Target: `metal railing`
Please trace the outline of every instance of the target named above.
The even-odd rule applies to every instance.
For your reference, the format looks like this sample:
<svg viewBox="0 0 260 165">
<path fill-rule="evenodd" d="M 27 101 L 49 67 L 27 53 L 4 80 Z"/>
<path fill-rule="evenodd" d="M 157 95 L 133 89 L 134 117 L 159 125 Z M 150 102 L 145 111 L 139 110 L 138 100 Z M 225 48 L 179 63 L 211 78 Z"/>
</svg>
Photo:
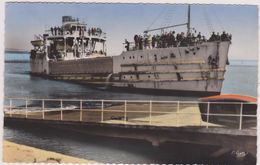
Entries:
<svg viewBox="0 0 260 165">
<path fill-rule="evenodd" d="M 122 124 L 150 125 L 176 127 L 199 126 L 208 128 L 211 127 L 225 127 L 237 129 L 256 129 L 256 103 L 230 102 L 210 102 L 188 101 L 163 101 L 141 100 L 89 100 L 67 99 L 43 99 L 21 98 L 5 98 L 4 113 L 5 117 L 28 118 L 35 119 L 51 120 L 72 121 L 88 122 Z"/>
</svg>

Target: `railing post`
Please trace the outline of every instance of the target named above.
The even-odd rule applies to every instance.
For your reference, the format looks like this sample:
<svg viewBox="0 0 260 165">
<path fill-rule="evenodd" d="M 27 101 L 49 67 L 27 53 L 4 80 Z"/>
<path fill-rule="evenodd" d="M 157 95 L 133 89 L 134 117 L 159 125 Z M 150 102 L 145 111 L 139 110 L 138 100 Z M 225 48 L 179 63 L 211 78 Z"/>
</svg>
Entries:
<svg viewBox="0 0 260 165">
<path fill-rule="evenodd" d="M 82 109 L 82 100 L 80 100 L 80 121 L 82 121 L 82 112 L 83 114 Z"/>
<path fill-rule="evenodd" d="M 60 103 L 60 112 L 61 110 L 60 117 L 61 122 L 63 119 L 63 102 L 61 98 Z"/>
<path fill-rule="evenodd" d="M 242 124 L 243 110 L 243 103 L 241 103 L 240 110 L 240 115 L 239 126 L 239 130 L 243 129 L 242 128 Z"/>
<path fill-rule="evenodd" d="M 104 100 L 101 100 L 101 122 L 103 122 L 104 108 Z"/>
<path fill-rule="evenodd" d="M 126 124 L 127 116 L 125 115 L 127 115 L 126 111 L 127 113 L 127 101 L 125 100 L 124 114 L 124 124 Z"/>
<path fill-rule="evenodd" d="M 27 115 L 24 117 L 28 118 L 28 107 L 27 98 L 25 101 L 25 106 L 26 110 L 25 114 L 26 113 L 25 115 Z"/>
<path fill-rule="evenodd" d="M 12 112 L 11 114 L 12 108 L 12 99 L 10 99 L 9 102 L 9 116 L 12 117 Z"/>
<path fill-rule="evenodd" d="M 206 128 L 210 127 L 209 126 L 209 114 L 210 106 L 210 102 L 208 102 L 207 105 L 207 119 Z"/>
<path fill-rule="evenodd" d="M 177 109 L 176 114 L 177 118 L 176 123 L 177 121 L 176 125 L 178 128 L 179 124 L 179 109 L 180 101 L 177 101 Z"/>
<path fill-rule="evenodd" d="M 43 98 L 42 103 L 42 119 L 45 119 L 44 109 L 45 107 L 45 103 Z"/>
<path fill-rule="evenodd" d="M 149 123 L 151 126 L 152 122 L 152 100 L 150 100 L 150 104 L 149 113 Z"/>
</svg>

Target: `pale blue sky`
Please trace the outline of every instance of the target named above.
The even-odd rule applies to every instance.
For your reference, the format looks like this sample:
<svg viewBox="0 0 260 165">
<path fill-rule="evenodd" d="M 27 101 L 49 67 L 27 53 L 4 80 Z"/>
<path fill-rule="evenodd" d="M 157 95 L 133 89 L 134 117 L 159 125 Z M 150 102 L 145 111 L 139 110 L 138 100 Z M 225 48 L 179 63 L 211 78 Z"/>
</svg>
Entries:
<svg viewBox="0 0 260 165">
<path fill-rule="evenodd" d="M 121 53 L 124 48 L 122 44 L 125 38 L 131 41 L 135 34 L 140 34 L 149 27 L 154 28 L 174 24 L 185 23 L 187 19 L 187 5 L 165 4 L 101 4 L 79 3 L 6 3 L 6 14 L 5 43 L 7 48 L 30 49 L 30 42 L 33 38 L 34 34 L 42 34 L 44 30 L 52 26 L 61 26 L 61 17 L 64 15 L 70 15 L 78 18 L 86 23 L 91 27 L 101 27 L 107 34 L 107 50 L 109 55 L 117 55 Z M 219 32 L 225 31 L 232 34 L 233 38 L 229 56 L 232 59 L 257 59 L 258 45 L 258 11 L 257 6 L 241 5 L 191 5 L 191 26 L 195 28 L 203 34 L 208 37 L 212 31 Z M 179 28 L 175 31 L 186 31 L 186 28 Z"/>
</svg>

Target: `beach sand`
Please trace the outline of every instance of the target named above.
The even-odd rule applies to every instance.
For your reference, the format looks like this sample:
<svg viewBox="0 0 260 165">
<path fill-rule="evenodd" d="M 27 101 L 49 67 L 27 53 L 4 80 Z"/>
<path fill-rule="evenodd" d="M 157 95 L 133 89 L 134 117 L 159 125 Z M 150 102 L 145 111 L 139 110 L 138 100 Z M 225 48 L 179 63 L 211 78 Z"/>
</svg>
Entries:
<svg viewBox="0 0 260 165">
<path fill-rule="evenodd" d="M 82 159 L 57 153 L 36 148 L 10 142 L 5 140 L 3 144 L 3 161 L 7 163 L 97 163 L 97 162 L 90 160 Z"/>
</svg>

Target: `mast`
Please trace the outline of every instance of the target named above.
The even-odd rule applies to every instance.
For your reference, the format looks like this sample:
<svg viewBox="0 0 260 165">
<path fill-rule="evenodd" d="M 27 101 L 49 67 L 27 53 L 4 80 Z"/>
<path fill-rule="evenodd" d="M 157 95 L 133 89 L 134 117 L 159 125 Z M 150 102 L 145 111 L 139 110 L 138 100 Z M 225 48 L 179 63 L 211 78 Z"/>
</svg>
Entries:
<svg viewBox="0 0 260 165">
<path fill-rule="evenodd" d="M 190 34 L 190 5 L 188 5 L 188 11 L 187 24 L 187 35 Z"/>
<path fill-rule="evenodd" d="M 188 24 L 186 23 L 182 23 L 184 24 L 179 24 L 168 26 L 163 27 L 159 28 L 152 29 L 148 30 L 145 30 L 144 33 L 148 33 L 148 32 L 160 30 L 163 31 L 164 29 L 176 27 L 180 26 L 184 26 Z"/>
</svg>

